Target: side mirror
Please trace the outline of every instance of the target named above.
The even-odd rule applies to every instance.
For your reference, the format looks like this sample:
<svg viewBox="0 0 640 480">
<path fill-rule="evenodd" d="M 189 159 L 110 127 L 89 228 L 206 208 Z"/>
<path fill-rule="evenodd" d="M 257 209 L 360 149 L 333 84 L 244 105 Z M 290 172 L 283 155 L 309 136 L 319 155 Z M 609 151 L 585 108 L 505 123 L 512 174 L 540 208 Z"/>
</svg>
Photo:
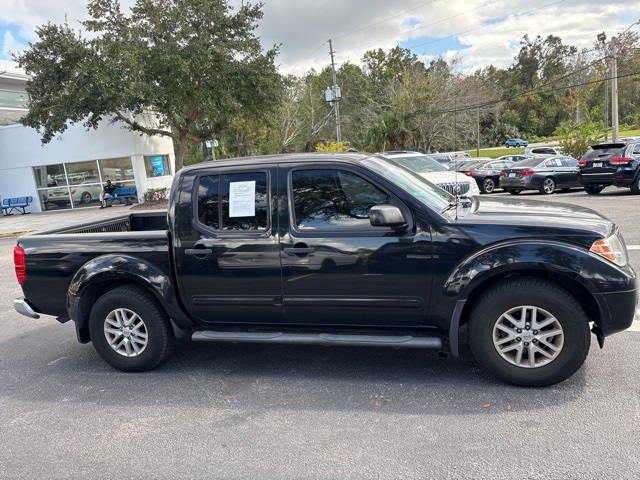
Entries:
<svg viewBox="0 0 640 480">
<path fill-rule="evenodd" d="M 371 208 L 369 215 L 371 225 L 379 227 L 388 227 L 394 230 L 403 230 L 407 228 L 408 224 L 402 212 L 398 207 L 390 205 L 376 205 Z"/>
</svg>

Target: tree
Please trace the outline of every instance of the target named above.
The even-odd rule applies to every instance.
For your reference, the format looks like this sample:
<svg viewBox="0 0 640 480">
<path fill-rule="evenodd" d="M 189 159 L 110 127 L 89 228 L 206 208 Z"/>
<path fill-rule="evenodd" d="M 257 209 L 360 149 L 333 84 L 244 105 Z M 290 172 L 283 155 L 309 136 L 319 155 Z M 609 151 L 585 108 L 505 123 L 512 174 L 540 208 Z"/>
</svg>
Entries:
<svg viewBox="0 0 640 480">
<path fill-rule="evenodd" d="M 583 119 L 577 122 L 567 121 L 560 124 L 554 133 L 560 137 L 559 145 L 563 147 L 564 153 L 580 159 L 592 144 L 598 143 L 598 139 L 602 138 L 604 131 L 604 127 L 602 123 L 594 120 L 594 115 L 590 114 Z"/>
<path fill-rule="evenodd" d="M 91 0 L 88 5 L 90 19 L 82 23 L 90 35 L 88 40 L 65 25 L 45 25 L 37 29 L 39 40 L 15 59 L 32 76 L 26 88 L 30 98 L 30 110 L 21 122 L 42 132 L 42 141 L 47 144 L 56 133 L 65 131 L 69 123 L 83 122 L 87 128 L 95 128 L 103 118 L 108 117 L 123 123 L 132 130 L 150 135 L 162 135 L 173 138 L 177 170 L 182 167 L 185 152 L 190 145 L 211 139 L 241 117 L 264 118 L 278 106 L 282 83 L 274 62 L 278 50 L 276 46 L 264 53 L 254 31 L 262 15 L 262 4 L 252 5 L 243 3 L 235 14 L 225 0 L 137 0 L 128 17 L 121 10 L 118 0 Z"/>
</svg>

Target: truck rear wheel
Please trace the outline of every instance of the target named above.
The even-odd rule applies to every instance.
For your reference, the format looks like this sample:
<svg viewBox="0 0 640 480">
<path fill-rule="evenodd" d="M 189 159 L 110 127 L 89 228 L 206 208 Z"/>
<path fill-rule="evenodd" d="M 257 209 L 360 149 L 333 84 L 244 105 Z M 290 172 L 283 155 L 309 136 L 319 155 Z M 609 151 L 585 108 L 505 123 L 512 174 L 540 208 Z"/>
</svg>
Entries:
<svg viewBox="0 0 640 480">
<path fill-rule="evenodd" d="M 123 286 L 110 291 L 98 299 L 90 312 L 89 327 L 92 341 L 97 352 L 108 364 L 117 369 L 125 371 L 145 371 L 154 368 L 169 355 L 175 343 L 175 339 L 166 314 L 151 298 L 145 290 L 136 286 Z"/>
<path fill-rule="evenodd" d="M 469 340 L 471 349 L 475 358 L 485 370 L 506 381 L 517 385 L 538 387 L 551 385 L 567 379 L 582 366 L 590 346 L 590 337 L 588 321 L 582 307 L 566 290 L 545 280 L 533 278 L 519 278 L 501 282 L 490 288 L 478 301 L 473 308 L 469 322 Z"/>
</svg>

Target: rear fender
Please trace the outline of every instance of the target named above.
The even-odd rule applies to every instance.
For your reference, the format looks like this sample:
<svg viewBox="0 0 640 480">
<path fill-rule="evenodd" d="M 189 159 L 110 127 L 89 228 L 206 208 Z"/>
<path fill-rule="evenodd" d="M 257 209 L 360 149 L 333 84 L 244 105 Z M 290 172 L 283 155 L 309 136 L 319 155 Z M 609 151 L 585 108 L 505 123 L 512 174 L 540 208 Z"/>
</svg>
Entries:
<svg viewBox="0 0 640 480">
<path fill-rule="evenodd" d="M 154 265 L 140 258 L 128 255 L 116 254 L 118 255 L 105 255 L 92 259 L 80 268 L 72 279 L 69 287 L 67 299 L 67 306 L 69 317 L 75 320 L 79 341 L 83 343 L 89 341 L 86 330 L 89 314 L 98 291 L 108 290 L 123 283 L 134 283 L 145 287 L 165 310 L 171 318 L 174 330 L 189 329 L 193 324 L 190 319 L 183 313 L 170 277 Z"/>
</svg>

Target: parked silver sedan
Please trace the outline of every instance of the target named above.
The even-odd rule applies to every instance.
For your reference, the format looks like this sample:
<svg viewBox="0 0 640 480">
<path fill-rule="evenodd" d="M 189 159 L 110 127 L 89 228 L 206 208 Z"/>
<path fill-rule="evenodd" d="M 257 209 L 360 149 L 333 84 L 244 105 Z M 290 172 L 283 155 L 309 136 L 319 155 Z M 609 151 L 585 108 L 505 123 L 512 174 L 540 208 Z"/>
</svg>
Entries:
<svg viewBox="0 0 640 480">
<path fill-rule="evenodd" d="M 578 179 L 578 161 L 572 157 L 566 156 L 546 156 L 544 157 L 536 157 L 518 162 L 512 166 L 502 171 L 500 178 L 500 187 L 512 194 L 518 194 L 523 190 L 530 189 L 537 190 L 542 194 L 553 194 L 557 189 L 565 190 L 582 187 Z"/>
</svg>

